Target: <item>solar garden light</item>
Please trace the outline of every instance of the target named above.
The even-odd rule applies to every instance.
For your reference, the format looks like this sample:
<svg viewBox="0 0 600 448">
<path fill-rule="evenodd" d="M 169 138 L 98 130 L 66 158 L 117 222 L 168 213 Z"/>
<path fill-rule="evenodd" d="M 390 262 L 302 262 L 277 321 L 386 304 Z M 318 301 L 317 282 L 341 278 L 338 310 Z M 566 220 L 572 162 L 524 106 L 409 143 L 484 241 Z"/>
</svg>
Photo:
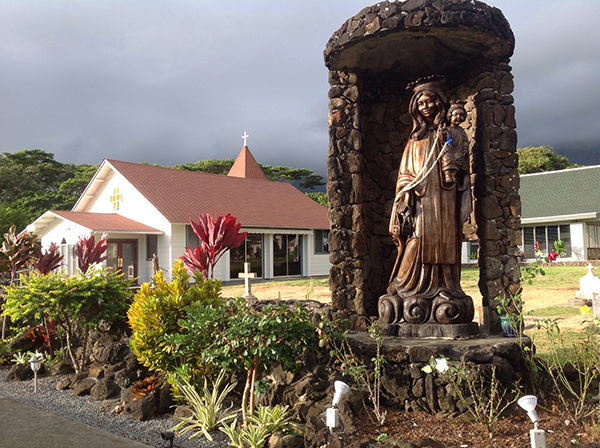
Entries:
<svg viewBox="0 0 600 448">
<path fill-rule="evenodd" d="M 333 432 L 333 428 L 339 426 L 339 411 L 337 408 L 342 396 L 348 392 L 350 388 L 347 384 L 341 381 L 335 381 L 334 384 L 335 393 L 332 402 L 332 407 L 326 409 L 326 424 L 329 428 L 331 433 Z"/>
<path fill-rule="evenodd" d="M 37 373 L 41 367 L 41 360 L 37 358 L 38 357 L 34 354 L 31 358 L 29 362 L 30 362 L 31 369 L 33 370 L 34 374 L 34 393 L 38 392 L 37 391 Z"/>
<path fill-rule="evenodd" d="M 528 395 L 520 398 L 517 402 L 520 407 L 526 411 L 531 420 L 534 424 L 534 429 L 530 430 L 531 448 L 546 448 L 545 435 L 544 431 L 538 428 L 539 417 L 535 409 L 537 402 L 537 397 L 533 395 Z"/>
</svg>

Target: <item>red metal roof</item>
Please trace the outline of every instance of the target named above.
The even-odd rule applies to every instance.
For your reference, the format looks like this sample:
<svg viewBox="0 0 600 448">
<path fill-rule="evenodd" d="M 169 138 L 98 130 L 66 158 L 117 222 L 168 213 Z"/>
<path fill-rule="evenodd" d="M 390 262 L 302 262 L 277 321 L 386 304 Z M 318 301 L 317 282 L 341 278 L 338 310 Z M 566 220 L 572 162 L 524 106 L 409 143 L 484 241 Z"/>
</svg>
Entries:
<svg viewBox="0 0 600 448">
<path fill-rule="evenodd" d="M 293 186 L 285 182 L 268 181 L 167 168 L 135 163 L 106 159 L 107 163 L 126 178 L 171 223 L 189 223 L 189 219 L 196 219 L 200 213 L 209 213 L 214 216 L 230 213 L 244 226 L 302 228 L 329 228 L 329 221 L 326 208 L 308 197 Z"/>
<path fill-rule="evenodd" d="M 161 231 L 141 223 L 125 217 L 116 213 L 103 213 L 81 212 L 66 211 L 52 210 L 51 213 L 89 229 L 98 232 L 102 231 L 123 232 L 153 232 L 162 233 Z"/>
<path fill-rule="evenodd" d="M 228 176 L 245 178 L 249 179 L 250 178 L 260 180 L 268 180 L 266 176 L 253 156 L 247 146 L 244 146 L 230 170 Z"/>
</svg>

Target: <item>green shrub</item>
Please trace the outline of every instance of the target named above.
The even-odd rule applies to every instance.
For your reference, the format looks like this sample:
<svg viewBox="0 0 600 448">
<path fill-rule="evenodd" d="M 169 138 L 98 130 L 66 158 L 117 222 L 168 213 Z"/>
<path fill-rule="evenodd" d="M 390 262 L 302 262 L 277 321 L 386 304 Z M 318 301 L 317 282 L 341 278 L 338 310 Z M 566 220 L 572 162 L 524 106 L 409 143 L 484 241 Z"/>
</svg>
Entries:
<svg viewBox="0 0 600 448">
<path fill-rule="evenodd" d="M 20 286 L 6 286 L 6 295 L 5 314 L 16 320 L 39 321 L 45 316 L 56 321 L 65 332 L 69 356 L 76 371 L 81 371 L 86 359 L 86 350 L 90 328 L 97 327 L 101 321 L 110 324 L 123 317 L 128 306 L 127 301 L 130 294 L 131 279 L 125 279 L 119 274 L 110 274 L 102 267 L 98 266 L 84 274 L 80 273 L 71 277 L 65 277 L 57 273 L 43 274 L 35 272 L 28 276 L 20 275 Z M 84 348 L 76 357 L 75 350 L 79 346 Z"/>
<path fill-rule="evenodd" d="M 305 309 L 298 307 L 273 307 L 269 305 L 261 308 L 255 308 L 246 303 L 243 298 L 217 307 L 210 307 L 200 303 L 190 306 L 186 318 L 179 323 L 186 331 L 165 336 L 169 346 L 182 357 L 200 357 L 203 362 L 229 370 L 246 371 L 246 384 L 242 400 L 242 411 L 245 425 L 248 413 L 252 413 L 254 407 L 255 387 L 260 370 L 279 362 L 284 370 L 295 371 L 298 366 L 298 361 L 305 347 L 314 347 L 316 343 L 316 332 Z"/>
<path fill-rule="evenodd" d="M 220 296 L 221 281 L 206 280 L 198 270 L 194 275 L 194 284 L 189 284 L 191 277 L 187 272 L 182 261 L 178 260 L 173 264 L 172 280 L 167 283 L 161 270 L 157 273 L 152 283 L 144 283 L 136 294 L 127 314 L 133 333 L 130 344 L 132 350 L 140 362 L 151 369 L 168 375 L 173 373 L 179 368 L 187 368 L 188 374 L 186 379 L 203 370 L 199 352 L 192 351 L 176 351 L 174 346 L 165 339 L 165 335 L 176 335 L 188 332 L 187 328 L 181 326 L 180 321 L 186 317 L 186 307 L 196 304 L 210 306 L 222 303 Z"/>
<path fill-rule="evenodd" d="M 0 341 L 0 366 L 9 361 L 11 357 L 12 352 L 7 343 L 1 340 Z"/>
</svg>

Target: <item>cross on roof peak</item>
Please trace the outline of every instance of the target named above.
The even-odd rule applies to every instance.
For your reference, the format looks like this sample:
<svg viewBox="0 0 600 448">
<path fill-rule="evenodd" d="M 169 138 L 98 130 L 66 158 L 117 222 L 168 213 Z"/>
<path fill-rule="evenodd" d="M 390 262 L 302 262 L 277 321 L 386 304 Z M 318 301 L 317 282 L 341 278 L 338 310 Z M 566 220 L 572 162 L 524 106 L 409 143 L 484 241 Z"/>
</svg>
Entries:
<svg viewBox="0 0 600 448">
<path fill-rule="evenodd" d="M 243 134 L 242 139 L 244 139 L 244 145 L 243 145 L 244 147 L 247 146 L 247 139 L 249 136 L 246 132 L 245 130 L 244 132 L 244 136 Z"/>
</svg>

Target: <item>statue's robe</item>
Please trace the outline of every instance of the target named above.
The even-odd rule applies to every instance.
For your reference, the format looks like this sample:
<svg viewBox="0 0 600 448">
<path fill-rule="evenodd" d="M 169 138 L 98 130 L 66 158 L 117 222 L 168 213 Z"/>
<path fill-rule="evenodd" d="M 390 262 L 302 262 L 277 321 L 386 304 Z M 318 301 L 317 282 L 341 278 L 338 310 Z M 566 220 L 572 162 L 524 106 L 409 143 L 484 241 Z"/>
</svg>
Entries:
<svg viewBox="0 0 600 448">
<path fill-rule="evenodd" d="M 438 139 L 431 158 L 427 160 L 429 152 L 434 144 L 436 131 L 431 129 L 419 140 L 409 139 L 401 160 L 396 188 L 396 195 L 406 186 L 412 182 L 427 162 L 426 172 L 434 163 L 435 165 L 426 178 L 409 191 L 409 205 L 413 221 L 413 229 L 410 235 L 405 236 L 401 244 L 402 253 L 387 292 L 390 296 L 398 296 L 403 303 L 405 321 L 416 323 L 437 322 L 441 323 L 470 322 L 473 316 L 472 299 L 464 294 L 460 284 L 462 225 L 470 213 L 470 192 L 468 174 L 461 173 L 459 182 L 445 186 L 441 164 L 437 157 L 442 149 L 442 138 Z M 399 204 L 395 204 L 393 214 Z M 444 317 L 449 311 L 450 317 Z"/>
</svg>

